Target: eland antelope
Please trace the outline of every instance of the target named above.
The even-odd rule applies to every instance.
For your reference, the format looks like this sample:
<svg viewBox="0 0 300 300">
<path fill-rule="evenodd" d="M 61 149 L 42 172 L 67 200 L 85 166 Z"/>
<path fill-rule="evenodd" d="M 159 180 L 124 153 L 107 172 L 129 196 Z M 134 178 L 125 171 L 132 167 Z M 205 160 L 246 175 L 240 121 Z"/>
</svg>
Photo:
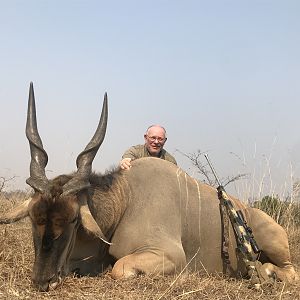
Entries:
<svg viewBox="0 0 300 300">
<path fill-rule="evenodd" d="M 125 171 L 118 168 L 103 175 L 92 173 L 92 162 L 105 136 L 108 115 L 107 98 L 105 93 L 100 121 L 93 137 L 86 147 L 77 157 L 77 171 L 68 175 L 62 175 L 50 180 L 45 173 L 48 158 L 37 129 L 36 113 L 33 84 L 30 84 L 26 130 L 31 152 L 30 176 L 26 181 L 35 191 L 30 198 L 11 211 L 0 216 L 0 223 L 12 223 L 29 216 L 31 221 L 35 257 L 32 275 L 32 281 L 38 290 L 45 291 L 56 287 L 67 274 L 74 272 L 83 275 L 97 275 L 111 267 L 111 277 L 118 279 L 142 274 L 170 274 L 181 271 L 185 268 L 191 271 L 222 272 L 224 267 L 221 255 L 222 229 L 217 192 L 215 188 L 198 181 L 170 162 L 154 158 L 144 158 L 133 161 L 131 170 Z M 280 280 L 292 281 L 297 279 L 297 275 L 291 262 L 287 234 L 272 218 L 258 209 L 249 207 L 236 199 L 232 199 L 236 208 L 242 211 L 261 251 L 260 259 L 262 263 L 260 272 L 270 276 L 276 275 Z M 236 245 L 234 234 L 230 229 L 229 236 L 229 251 L 232 276 L 244 275 L 235 251 Z"/>
</svg>

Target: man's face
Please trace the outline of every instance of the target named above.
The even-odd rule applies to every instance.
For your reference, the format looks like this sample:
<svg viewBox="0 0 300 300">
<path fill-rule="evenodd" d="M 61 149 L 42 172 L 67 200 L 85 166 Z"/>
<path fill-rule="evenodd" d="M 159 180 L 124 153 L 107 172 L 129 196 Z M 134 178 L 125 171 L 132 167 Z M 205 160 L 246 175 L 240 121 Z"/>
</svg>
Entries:
<svg viewBox="0 0 300 300">
<path fill-rule="evenodd" d="M 166 141 L 165 132 L 162 127 L 154 126 L 150 128 L 149 128 L 147 132 L 144 136 L 145 142 L 145 144 L 149 152 L 152 156 L 158 156 L 164 145 Z"/>
</svg>

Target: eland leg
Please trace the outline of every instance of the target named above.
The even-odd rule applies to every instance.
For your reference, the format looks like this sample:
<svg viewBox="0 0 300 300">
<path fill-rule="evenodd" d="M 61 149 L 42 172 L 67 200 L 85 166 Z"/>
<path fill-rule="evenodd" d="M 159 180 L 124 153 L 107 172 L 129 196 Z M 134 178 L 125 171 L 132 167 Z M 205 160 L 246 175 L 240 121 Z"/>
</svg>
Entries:
<svg viewBox="0 0 300 300">
<path fill-rule="evenodd" d="M 180 272 L 184 267 L 186 263 L 184 252 L 176 257 L 171 256 L 163 252 L 159 253 L 153 252 L 141 252 L 139 253 L 134 253 L 123 257 L 116 262 L 112 270 L 111 274 L 114 279 L 127 278 L 132 276 L 136 276 L 140 274 L 161 274 L 165 275 Z"/>
<path fill-rule="evenodd" d="M 291 260 L 287 234 L 284 229 L 269 216 L 263 212 L 257 209 L 253 209 L 250 211 L 251 217 L 251 225 L 255 239 L 262 253 L 261 260 L 263 264 L 260 269 L 261 274 L 270 278 L 276 278 L 282 281 L 291 282 L 300 279 L 291 262 Z"/>
</svg>

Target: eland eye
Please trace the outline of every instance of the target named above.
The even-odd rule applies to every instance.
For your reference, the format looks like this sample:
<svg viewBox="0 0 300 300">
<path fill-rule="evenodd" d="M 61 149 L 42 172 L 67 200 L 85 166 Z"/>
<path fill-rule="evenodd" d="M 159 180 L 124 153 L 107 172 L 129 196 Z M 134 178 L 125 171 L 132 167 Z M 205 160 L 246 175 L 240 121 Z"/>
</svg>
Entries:
<svg viewBox="0 0 300 300">
<path fill-rule="evenodd" d="M 75 223 L 77 221 L 78 217 L 77 216 L 69 223 L 71 224 Z"/>
</svg>

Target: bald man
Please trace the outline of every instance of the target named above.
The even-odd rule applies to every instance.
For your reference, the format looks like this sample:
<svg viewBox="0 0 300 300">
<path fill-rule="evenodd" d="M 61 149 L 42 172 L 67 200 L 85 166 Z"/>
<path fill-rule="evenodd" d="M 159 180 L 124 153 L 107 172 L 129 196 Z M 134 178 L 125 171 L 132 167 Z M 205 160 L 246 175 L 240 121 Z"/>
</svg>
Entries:
<svg viewBox="0 0 300 300">
<path fill-rule="evenodd" d="M 123 155 L 120 164 L 121 169 L 126 170 L 130 169 L 131 165 L 131 161 L 139 158 L 146 157 L 155 157 L 163 159 L 171 162 L 177 165 L 175 158 L 165 150 L 163 148 L 166 141 L 167 140 L 165 128 L 159 125 L 151 125 L 147 130 L 144 136 L 144 141 L 145 141 L 144 145 L 139 145 L 133 146 L 126 151 Z"/>
</svg>

